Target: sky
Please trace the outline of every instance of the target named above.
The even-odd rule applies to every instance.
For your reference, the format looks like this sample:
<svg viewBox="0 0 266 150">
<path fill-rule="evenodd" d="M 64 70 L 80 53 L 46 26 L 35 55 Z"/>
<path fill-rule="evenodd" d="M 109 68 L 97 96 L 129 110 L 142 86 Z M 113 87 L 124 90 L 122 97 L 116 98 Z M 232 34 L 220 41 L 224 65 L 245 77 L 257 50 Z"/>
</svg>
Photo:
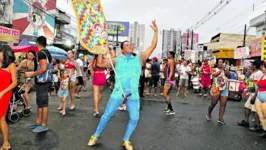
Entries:
<svg viewBox="0 0 266 150">
<path fill-rule="evenodd" d="M 177 29 L 181 29 L 183 33 L 189 28 L 194 25 L 211 11 L 221 0 L 151 0 L 101 0 L 105 15 L 108 21 L 127 21 L 132 23 L 137 20 L 141 24 L 145 24 L 146 28 L 145 37 L 145 47 L 148 47 L 150 45 L 153 35 L 153 31 L 149 26 L 152 20 L 156 19 L 160 31 L 172 28 Z M 249 25 L 249 20 L 263 13 L 266 9 L 266 0 L 227 0 L 231 2 L 207 22 L 193 32 L 199 33 L 199 39 L 200 43 L 209 42 L 211 37 L 221 32 L 230 33 L 243 33 L 245 24 Z M 161 51 L 162 43 L 162 36 L 160 33 L 159 38 L 158 46 L 152 56 L 156 56 Z M 249 27 L 248 34 L 255 34 L 254 29 L 250 28 Z M 254 9 L 252 12 L 253 4 L 257 4 Z M 57 0 L 60 1 L 69 1 L 67 0 Z M 73 12 L 69 11 L 69 13 L 73 14 Z"/>
</svg>

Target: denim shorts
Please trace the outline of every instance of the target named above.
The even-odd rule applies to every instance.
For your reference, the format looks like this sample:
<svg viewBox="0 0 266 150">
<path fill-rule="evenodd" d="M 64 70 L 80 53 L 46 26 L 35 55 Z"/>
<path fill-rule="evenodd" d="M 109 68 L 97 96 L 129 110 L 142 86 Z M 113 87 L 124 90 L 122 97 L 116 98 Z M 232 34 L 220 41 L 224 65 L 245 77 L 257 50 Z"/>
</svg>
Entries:
<svg viewBox="0 0 266 150">
<path fill-rule="evenodd" d="M 228 97 L 229 93 L 229 91 L 227 90 L 220 90 L 220 96 L 224 96 Z M 212 91 L 210 89 L 210 93 L 212 96 Z"/>
<path fill-rule="evenodd" d="M 258 92 L 257 98 L 261 103 L 265 103 L 266 101 L 266 92 L 265 91 L 263 92 Z"/>
<path fill-rule="evenodd" d="M 60 89 L 58 93 L 58 96 L 61 97 L 67 97 L 69 95 L 69 91 L 67 90 L 62 90 Z"/>
</svg>

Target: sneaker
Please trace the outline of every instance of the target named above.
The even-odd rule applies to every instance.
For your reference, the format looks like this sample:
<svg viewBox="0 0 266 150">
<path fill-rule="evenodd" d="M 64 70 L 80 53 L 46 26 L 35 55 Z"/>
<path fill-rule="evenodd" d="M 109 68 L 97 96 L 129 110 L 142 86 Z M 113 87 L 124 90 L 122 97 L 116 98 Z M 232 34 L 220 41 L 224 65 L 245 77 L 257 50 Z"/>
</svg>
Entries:
<svg viewBox="0 0 266 150">
<path fill-rule="evenodd" d="M 207 97 L 207 94 L 204 94 L 204 97 Z"/>
<path fill-rule="evenodd" d="M 262 130 L 261 127 L 260 127 L 256 125 L 254 127 L 250 127 L 249 130 L 254 132 L 258 132 Z"/>
<path fill-rule="evenodd" d="M 41 124 L 33 123 L 29 125 L 28 124 L 27 128 L 32 129 L 34 129 L 40 126 L 41 126 Z"/>
<path fill-rule="evenodd" d="M 165 115 L 170 116 L 170 115 L 174 115 L 175 113 L 176 112 L 170 110 L 166 112 L 165 111 Z"/>
<path fill-rule="evenodd" d="M 206 119 L 207 121 L 211 121 L 211 118 L 207 115 L 206 114 Z"/>
<path fill-rule="evenodd" d="M 170 111 L 167 106 L 163 111 L 165 113 L 169 111 Z"/>
<path fill-rule="evenodd" d="M 223 125 L 227 125 L 226 124 L 223 119 L 220 120 L 219 118 L 218 123 L 219 123 Z"/>
<path fill-rule="evenodd" d="M 48 126 L 40 126 L 36 128 L 31 132 L 38 133 L 43 132 L 48 130 L 49 129 Z"/>
<path fill-rule="evenodd" d="M 176 96 L 177 98 L 179 95 L 179 93 L 177 93 Z"/>
<path fill-rule="evenodd" d="M 248 122 L 244 120 L 240 121 L 242 122 L 237 122 L 237 125 L 240 126 L 245 127 L 249 127 L 249 122 Z"/>
</svg>

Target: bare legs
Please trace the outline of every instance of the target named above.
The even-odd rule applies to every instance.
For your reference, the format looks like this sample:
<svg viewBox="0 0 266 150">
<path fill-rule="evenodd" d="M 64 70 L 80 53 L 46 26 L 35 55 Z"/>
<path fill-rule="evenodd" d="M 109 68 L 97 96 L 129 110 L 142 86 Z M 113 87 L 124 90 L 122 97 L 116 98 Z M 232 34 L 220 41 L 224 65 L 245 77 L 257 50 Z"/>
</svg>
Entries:
<svg viewBox="0 0 266 150">
<path fill-rule="evenodd" d="M 66 98 L 68 97 L 63 97 L 61 98 L 61 102 L 60 106 L 62 110 L 60 112 L 63 116 L 66 115 Z"/>
<path fill-rule="evenodd" d="M 75 109 L 75 97 L 76 83 L 74 82 L 70 82 L 70 88 L 69 93 L 70 91 L 71 104 L 70 108 L 71 110 Z"/>
<path fill-rule="evenodd" d="M 26 107 L 29 108 L 30 108 L 30 99 L 28 93 L 30 90 L 32 86 L 30 85 L 31 86 L 27 85 L 29 86 L 25 86 L 24 90 L 25 92 L 23 95 L 25 99 L 26 103 Z"/>
<path fill-rule="evenodd" d="M 227 98 L 229 97 L 225 96 L 221 96 L 221 98 L 219 95 L 217 96 L 212 96 L 211 98 L 211 102 L 208 109 L 208 117 L 211 118 L 211 114 L 214 108 L 218 102 L 219 98 L 219 96 L 220 98 L 220 103 L 219 116 L 219 120 L 222 120 L 224 115 L 227 101 Z"/>
<path fill-rule="evenodd" d="M 0 126 L 2 134 L 3 140 L 3 142 L 2 147 L 8 149 L 10 148 L 10 144 L 8 140 L 8 127 L 5 117 L 5 116 L 4 114 L 0 120 Z"/>
<path fill-rule="evenodd" d="M 96 114 L 99 114 L 99 104 L 102 98 L 102 92 L 104 88 L 104 86 L 99 86 L 93 85 L 94 100 L 95 109 L 94 110 Z"/>
</svg>

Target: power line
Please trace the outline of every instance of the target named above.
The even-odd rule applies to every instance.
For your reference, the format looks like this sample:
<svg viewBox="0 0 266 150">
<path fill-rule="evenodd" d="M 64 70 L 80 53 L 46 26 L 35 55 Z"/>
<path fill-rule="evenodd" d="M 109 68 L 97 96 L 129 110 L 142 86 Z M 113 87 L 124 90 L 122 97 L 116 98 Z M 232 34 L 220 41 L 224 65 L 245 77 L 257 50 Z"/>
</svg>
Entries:
<svg viewBox="0 0 266 150">
<path fill-rule="evenodd" d="M 210 11 L 209 12 L 206 16 L 205 16 L 198 22 L 193 26 L 190 28 L 194 30 L 198 28 L 204 24 L 212 18 L 213 18 L 213 16 L 217 15 L 224 7 L 225 9 L 225 5 L 226 6 L 233 0 L 222 0 Z"/>
</svg>

